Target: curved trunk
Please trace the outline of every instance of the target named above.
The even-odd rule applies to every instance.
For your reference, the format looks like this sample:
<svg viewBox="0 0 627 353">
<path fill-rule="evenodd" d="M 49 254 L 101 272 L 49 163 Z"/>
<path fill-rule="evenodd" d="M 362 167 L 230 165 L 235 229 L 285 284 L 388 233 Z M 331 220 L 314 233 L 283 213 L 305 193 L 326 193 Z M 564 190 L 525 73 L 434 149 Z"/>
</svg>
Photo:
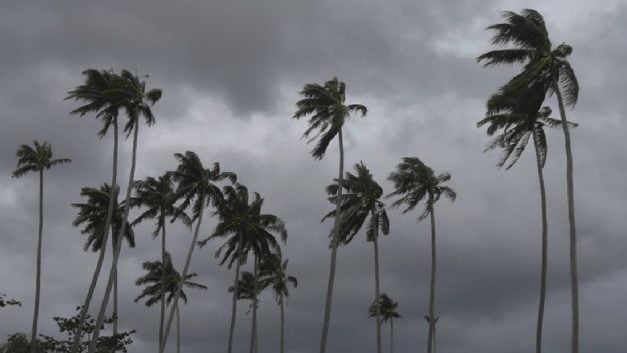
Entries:
<svg viewBox="0 0 627 353">
<path fill-rule="evenodd" d="M 43 225 L 43 168 L 39 172 L 39 218 L 38 233 L 36 267 L 35 299 L 32 327 L 30 351 L 32 353 L 36 353 L 37 349 L 37 331 L 39 312 L 41 281 L 41 262 Z"/>
<path fill-rule="evenodd" d="M 548 228 L 547 213 L 546 196 L 542 165 L 540 152 L 538 148 L 538 137 L 534 129 L 533 133 L 534 143 L 536 154 L 537 169 L 539 181 L 541 201 L 542 232 L 541 267 L 540 296 L 539 302 L 536 335 L 536 353 L 541 353 L 542 343 L 542 334 L 544 311 L 546 292 L 547 264 L 548 238 Z"/>
<path fill-rule="evenodd" d="M 238 283 L 240 270 L 241 260 L 241 245 L 243 240 L 241 234 L 237 237 L 239 237 L 237 256 L 238 256 L 236 264 L 233 295 L 232 299 L 232 303 L 231 320 L 229 334 L 227 353 L 232 353 L 232 346 L 234 334 L 236 315 L 237 303 L 239 292 Z"/>
<path fill-rule="evenodd" d="M 429 192 L 429 202 L 431 206 L 430 218 L 431 224 L 431 272 L 430 287 L 429 308 L 428 321 L 429 327 L 428 334 L 427 353 L 433 353 L 435 350 L 435 328 L 436 320 L 434 310 L 435 312 L 435 295 L 436 273 L 436 234 L 434 210 L 434 201 L 433 194 Z"/>
<path fill-rule="evenodd" d="M 169 333 L 173 319 L 175 310 L 178 308 L 178 303 L 182 287 L 184 280 L 179 281 L 175 295 L 173 299 L 173 305 L 170 310 L 164 329 L 163 342 L 160 349 L 159 353 L 163 353 L 164 349 L 166 345 Z M 187 276 L 191 259 L 197 240 L 200 226 L 202 219 L 204 208 L 204 196 L 201 201 L 201 207 L 200 205 L 199 215 L 193 237 L 192 241 L 190 245 L 183 270 L 180 278 L 183 279 Z"/>
<path fill-rule="evenodd" d="M 326 353 L 326 348 L 332 303 L 333 289 L 336 265 L 337 249 L 337 241 L 341 216 L 340 209 L 340 205 L 343 191 L 342 187 L 343 177 L 344 161 L 343 140 L 342 131 L 341 128 L 338 134 L 339 142 L 339 149 L 340 157 L 339 162 L 338 185 L 338 190 L 336 208 L 335 213 L 333 235 L 331 243 L 331 256 L 329 277 L 326 297 L 325 302 L 325 309 L 321 336 L 320 353 Z"/>
<path fill-rule="evenodd" d="M 99 335 L 105 316 L 106 307 L 107 307 L 117 269 L 117 265 L 123 239 L 123 235 L 126 231 L 127 220 L 130 207 L 130 199 L 134 181 L 134 176 L 136 164 L 137 145 L 139 125 L 139 121 L 137 121 L 133 130 L 133 142 L 131 164 L 125 200 L 124 210 L 121 227 L 117 237 L 118 241 L 113 256 L 109 277 L 102 302 L 100 308 L 96 321 L 91 341 L 89 347 L 88 353 L 93 353 L 96 351 L 96 347 Z"/>
<path fill-rule="evenodd" d="M 114 206 L 117 199 L 117 180 L 118 144 L 118 131 L 117 120 L 113 120 L 114 142 L 111 187 L 112 193 L 116 193 L 115 195 L 110 195 L 110 197 L 101 246 L 97 264 L 93 274 L 91 282 L 84 303 L 81 307 L 79 320 L 75 336 L 74 336 L 70 352 L 73 353 L 80 353 L 80 346 L 84 325 L 89 308 L 102 267 L 104 261 L 111 223 Z"/>
<path fill-rule="evenodd" d="M 258 260 L 256 254 L 254 260 L 253 273 L 253 298 L 252 303 L 253 307 L 252 320 L 251 336 L 250 349 L 250 353 L 256 353 L 257 333 L 257 264 Z"/>
<path fill-rule="evenodd" d="M 178 306 L 176 308 L 176 339 L 177 349 L 177 353 L 180 353 L 180 312 Z"/>
<path fill-rule="evenodd" d="M 382 353 L 381 330 L 380 310 L 380 306 L 378 303 L 380 295 L 380 288 L 379 265 L 378 238 L 378 223 L 375 223 L 374 238 L 373 242 L 374 246 L 374 255 L 375 277 L 375 303 L 377 303 L 376 308 L 376 329 L 377 349 L 377 353 Z M 373 220 L 375 216 L 374 209 L 372 213 Z"/>
<path fill-rule="evenodd" d="M 567 186 L 568 208 L 568 214 L 570 229 L 570 258 L 571 300 L 572 320 L 571 343 L 571 353 L 578 353 L 579 349 L 579 328 L 578 283 L 577 258 L 577 240 L 575 216 L 574 201 L 573 161 L 571 146 L 570 134 L 566 117 L 564 104 L 557 80 L 554 76 L 553 85 L 558 101 L 563 131 L 565 139 L 565 146 L 567 169 Z"/>
<path fill-rule="evenodd" d="M 281 293 L 280 296 L 279 302 L 280 308 L 280 352 L 278 353 L 284 353 L 284 331 L 285 327 L 284 309 L 283 296 Z"/>
<path fill-rule="evenodd" d="M 161 345 L 163 341 L 163 330 L 165 310 L 166 302 L 165 304 L 166 284 L 166 273 L 163 267 L 162 269 L 161 288 L 160 287 L 161 294 L 160 313 L 159 336 L 159 349 L 161 349 Z M 165 212 L 163 209 L 160 216 L 160 220 L 162 228 L 161 246 L 162 266 L 165 266 L 166 250 L 166 240 L 165 217 Z M 178 324 L 178 310 L 177 312 L 177 326 Z"/>
</svg>

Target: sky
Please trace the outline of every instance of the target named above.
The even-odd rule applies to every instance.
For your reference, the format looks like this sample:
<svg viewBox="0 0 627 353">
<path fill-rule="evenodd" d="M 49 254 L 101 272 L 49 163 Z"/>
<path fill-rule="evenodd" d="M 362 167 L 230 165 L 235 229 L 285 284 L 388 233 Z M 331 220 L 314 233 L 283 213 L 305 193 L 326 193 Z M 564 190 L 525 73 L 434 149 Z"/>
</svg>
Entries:
<svg viewBox="0 0 627 353">
<path fill-rule="evenodd" d="M 194 150 L 206 165 L 216 162 L 265 199 L 264 210 L 283 218 L 290 234 L 283 251 L 289 262 L 289 272 L 298 278 L 298 287 L 291 290 L 286 315 L 286 352 L 307 353 L 318 351 L 330 254 L 327 237 L 333 224 L 319 221 L 331 208 L 323 188 L 337 176 L 338 146 L 334 140 L 322 161 L 311 158 L 312 145 L 302 138 L 308 122 L 292 119 L 299 90 L 307 83 L 322 83 L 336 76 L 347 84 L 347 102 L 367 105 L 367 117 L 353 117 L 344 125 L 346 170 L 363 160 L 387 194 L 393 190 L 386 178 L 404 156 L 417 156 L 438 173 L 448 171 L 458 196 L 454 204 L 444 199 L 437 204 L 438 268 L 436 307 L 439 352 L 519 353 L 533 350 L 539 290 L 540 219 L 538 182 L 531 145 L 512 170 L 497 169 L 498 151 L 483 153 L 489 137 L 475 123 L 484 116 L 485 102 L 519 67 L 483 68 L 474 58 L 491 48 L 487 26 L 501 21 L 501 11 L 534 8 L 543 14 L 553 44 L 568 43 L 575 49 L 569 58 L 581 86 L 578 104 L 566 114 L 580 126 L 572 131 L 580 280 L 581 352 L 624 353 L 624 329 L 627 325 L 627 239 L 624 228 L 627 205 L 625 134 L 627 46 L 622 35 L 627 32 L 627 5 L 620 1 L 472 1 L 346 0 L 292 1 L 288 0 L 128 1 L 0 1 L 0 198 L 0 292 L 22 301 L 23 307 L 4 307 L 0 313 L 0 343 L 12 332 L 30 332 L 34 292 L 38 184 L 35 175 L 12 179 L 18 146 L 35 140 L 51 142 L 55 157 L 70 157 L 73 162 L 45 172 L 43 268 L 40 333 L 58 335 L 52 316 L 70 316 L 83 301 L 98 256 L 82 249 L 86 238 L 72 223 L 82 187 L 96 187 L 110 180 L 112 136 L 96 137 L 101 124 L 92 116 L 69 116 L 78 103 L 64 99 L 68 91 L 82 83 L 85 68 L 127 70 L 148 76 L 146 85 L 163 89 L 163 98 L 153 107 L 157 123 L 140 131 L 136 178 L 159 175 L 177 166 L 173 154 Z M 395 324 L 396 352 L 421 351 L 426 345 L 429 274 L 429 222 L 417 222 L 418 212 L 405 214 L 390 208 L 391 232 L 380 240 L 381 289 L 399 303 L 400 318 Z M 560 129 L 548 131 L 548 159 L 545 169 L 549 214 L 549 263 L 544 348 L 548 353 L 570 351 L 570 298 L 567 213 L 563 135 Z M 350 245 L 339 248 L 328 352 L 375 352 L 375 323 L 366 313 L 374 297 L 373 248 L 360 233 Z M 189 353 L 226 351 L 230 313 L 230 294 L 233 272 L 214 259 L 219 240 L 195 251 L 190 268 L 208 291 L 188 290 L 189 303 L 181 308 L 183 351 Z M 151 237 L 152 222 L 135 228 L 137 248 L 124 248 L 119 262 L 120 329 L 137 331 L 130 353 L 156 352 L 159 309 L 132 301 L 142 290 L 133 283 L 142 273 L 141 263 L 160 258 L 159 241 Z M 271 293 L 263 293 L 259 311 L 259 352 L 278 352 L 279 310 Z M 168 228 L 168 248 L 180 270 L 193 234 L 179 224 Z M 250 317 L 246 303 L 240 303 L 235 335 L 235 353 L 248 349 Z M 121 146 L 120 171 L 123 189 L 129 168 L 131 145 L 126 139 Z M 208 236 L 217 222 L 208 213 L 201 227 L 201 239 Z M 103 291 L 101 279 L 92 308 L 99 306 Z M 558 118 L 555 96 L 545 101 Z M 388 343 L 388 326 L 383 327 L 384 348 Z"/>
</svg>

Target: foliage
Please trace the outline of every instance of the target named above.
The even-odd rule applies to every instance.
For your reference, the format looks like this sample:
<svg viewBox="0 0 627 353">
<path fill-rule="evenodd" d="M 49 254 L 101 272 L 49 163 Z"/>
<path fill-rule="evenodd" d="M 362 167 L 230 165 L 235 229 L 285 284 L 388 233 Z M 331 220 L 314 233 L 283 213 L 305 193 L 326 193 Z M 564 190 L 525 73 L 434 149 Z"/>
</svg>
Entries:
<svg viewBox="0 0 627 353">
<path fill-rule="evenodd" d="M 376 317 L 377 313 L 377 304 L 379 307 L 379 314 L 380 312 L 382 322 L 385 322 L 391 319 L 400 318 L 401 316 L 397 311 L 398 303 L 393 301 L 386 293 L 381 293 L 378 300 L 375 299 L 373 303 L 369 308 L 369 317 Z"/>
<path fill-rule="evenodd" d="M 41 172 L 45 169 L 49 169 L 54 166 L 71 162 L 71 160 L 66 158 L 57 159 L 53 159 L 53 155 L 51 145 L 47 142 L 40 143 L 37 141 L 33 141 L 33 147 L 26 145 L 21 145 L 16 154 L 18 161 L 17 168 L 13 171 L 12 176 L 18 178 L 30 172 Z"/>
<path fill-rule="evenodd" d="M 0 307 L 13 306 L 21 306 L 22 304 L 21 302 L 17 300 L 12 298 L 6 299 L 6 295 L 2 293 L 0 293 Z"/>
</svg>

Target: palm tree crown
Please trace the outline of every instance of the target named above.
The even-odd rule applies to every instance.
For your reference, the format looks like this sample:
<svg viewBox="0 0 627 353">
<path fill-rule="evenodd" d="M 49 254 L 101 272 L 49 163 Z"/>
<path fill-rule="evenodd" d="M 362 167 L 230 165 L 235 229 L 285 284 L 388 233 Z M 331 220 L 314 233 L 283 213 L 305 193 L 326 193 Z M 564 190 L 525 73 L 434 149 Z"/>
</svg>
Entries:
<svg viewBox="0 0 627 353">
<path fill-rule="evenodd" d="M 391 319 L 400 318 L 401 316 L 397 311 L 398 303 L 394 302 L 386 293 L 381 293 L 379 297 L 369 308 L 369 317 L 375 317 L 377 314 L 377 305 L 379 308 L 379 313 L 381 316 L 381 321 L 385 322 Z"/>
<path fill-rule="evenodd" d="M 40 143 L 37 141 L 33 141 L 33 146 L 31 146 L 24 144 L 20 146 L 16 153 L 18 159 L 17 168 L 12 172 L 12 177 L 19 178 L 30 172 L 41 172 L 46 169 L 49 169 L 54 166 L 71 162 L 69 158 L 53 159 L 53 155 L 51 145 L 47 142 Z"/>
<path fill-rule="evenodd" d="M 319 137 L 318 143 L 312 151 L 313 158 L 322 159 L 329 144 L 340 131 L 346 119 L 350 113 L 359 112 L 361 116 L 365 116 L 367 112 L 367 108 L 363 105 L 359 104 L 353 104 L 345 105 L 345 92 L 346 84 L 335 77 L 331 80 L 322 85 L 314 83 L 306 84 L 299 94 L 305 97 L 297 102 L 297 111 L 292 118 L 298 119 L 311 114 L 309 121 L 309 128 L 304 132 L 304 137 L 309 137 L 315 130 L 319 131 L 309 140 L 310 142 Z"/>
<path fill-rule="evenodd" d="M 277 302 L 281 303 L 283 299 L 289 296 L 288 286 L 290 283 L 295 287 L 297 287 L 297 278 L 293 276 L 287 275 L 288 260 L 282 261 L 281 256 L 275 253 L 262 259 L 260 266 L 259 279 L 260 287 L 264 288 L 268 287 L 272 287 Z"/>
</svg>

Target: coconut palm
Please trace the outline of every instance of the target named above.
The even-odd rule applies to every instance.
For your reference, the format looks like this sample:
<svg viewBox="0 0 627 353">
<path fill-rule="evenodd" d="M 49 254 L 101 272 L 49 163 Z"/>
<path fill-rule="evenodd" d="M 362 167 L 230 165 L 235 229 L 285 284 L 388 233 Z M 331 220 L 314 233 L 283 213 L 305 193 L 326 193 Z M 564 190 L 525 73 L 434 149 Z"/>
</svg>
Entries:
<svg viewBox="0 0 627 353">
<path fill-rule="evenodd" d="M 375 298 L 379 297 L 380 280 L 379 275 L 379 255 L 378 244 L 379 226 L 384 235 L 389 234 L 389 221 L 384 203 L 380 199 L 383 195 L 383 190 L 375 180 L 366 166 L 361 162 L 354 165 L 355 175 L 347 171 L 341 185 L 345 192 L 340 199 L 338 195 L 339 188 L 337 184 L 327 185 L 327 192 L 330 196 L 330 201 L 335 204 L 341 204 L 340 213 L 342 217 L 338 239 L 339 244 L 347 245 L 359 231 L 369 216 L 366 234 L 367 241 L 372 242 L 374 250 Z M 377 315 L 376 329 L 377 345 L 377 352 L 382 353 L 380 319 Z M 335 217 L 336 211 L 330 211 L 323 219 L 330 217 Z"/>
<path fill-rule="evenodd" d="M 149 307 L 158 302 L 167 301 L 168 306 L 174 298 L 180 283 L 183 287 L 207 290 L 207 286 L 190 281 L 198 274 L 192 273 L 187 275 L 183 278 L 175 269 L 172 263 L 170 254 L 166 252 L 163 261 L 144 262 L 142 266 L 147 273 L 136 280 L 135 284 L 139 286 L 145 286 L 141 294 L 133 301 L 137 302 L 146 297 L 145 305 Z M 180 319 L 179 310 L 177 306 L 176 310 L 177 342 L 177 352 L 180 353 Z M 187 304 L 187 296 L 182 289 L 178 298 Z M 166 290 L 162 290 L 165 286 Z"/>
<path fill-rule="evenodd" d="M 102 122 L 102 128 L 97 135 L 102 139 L 112 127 L 113 132 L 113 155 L 111 185 L 117 185 L 118 135 L 118 116 L 125 96 L 121 89 L 122 83 L 118 76 L 110 70 L 101 70 L 89 69 L 82 72 L 85 77 L 84 83 L 68 93 L 67 99 L 72 99 L 86 103 L 71 111 L 70 114 L 82 116 L 93 112 Z M 80 339 L 96 285 L 99 277 L 104 259 L 108 237 L 104 237 L 97 262 L 84 303 L 81 308 L 77 330 L 78 334 L 74 337 L 71 348 L 71 353 L 78 353 L 80 349 Z M 109 234 L 111 219 L 116 199 L 111 198 L 106 217 L 103 233 Z"/>
<path fill-rule="evenodd" d="M 236 311 L 236 302 L 239 294 L 237 285 L 239 278 L 240 265 L 244 262 L 248 252 L 252 251 L 254 255 L 254 270 L 253 275 L 256 280 L 257 274 L 258 259 L 262 259 L 273 253 L 280 253 L 280 246 L 273 234 L 277 234 L 284 243 L 288 237 L 284 222 L 275 215 L 260 213 L 264 200 L 259 193 L 255 193 L 251 201 L 247 187 L 238 183 L 233 186 L 228 185 L 223 188 L 224 200 L 218 207 L 215 213 L 218 217 L 219 221 L 213 233 L 207 238 L 199 243 L 202 247 L 211 239 L 226 238 L 225 243 L 216 251 L 216 257 L 221 257 L 220 266 L 228 262 L 228 269 L 235 263 L 235 275 L 230 329 L 227 352 L 232 352 L 232 348 Z M 256 336 L 256 297 L 253 301 L 253 332 L 251 342 L 251 353 L 253 349 Z"/>
<path fill-rule="evenodd" d="M 493 50 L 479 56 L 476 60 L 485 62 L 485 66 L 518 63 L 524 64 L 523 70 L 503 86 L 502 90 L 506 92 L 516 92 L 522 87 L 541 87 L 543 92 L 555 93 L 558 103 L 565 140 L 567 193 L 568 203 L 568 214 L 570 230 L 570 264 L 572 325 L 571 330 L 571 353 L 577 353 L 579 349 L 579 318 L 578 297 L 577 242 L 574 202 L 573 162 L 570 133 L 565 110 L 565 106 L 574 106 L 578 100 L 579 88 L 578 82 L 573 69 L 567 59 L 572 52 L 572 47 L 564 42 L 553 49 L 542 15 L 535 10 L 525 9 L 520 14 L 510 11 L 502 13 L 505 22 L 492 25 L 487 28 L 496 32 L 491 41 L 495 45 L 502 45 L 511 44 L 510 48 Z M 536 351 L 540 353 L 540 347 L 536 345 Z"/>
<path fill-rule="evenodd" d="M 286 298 L 289 297 L 288 285 L 291 283 L 294 287 L 297 287 L 297 281 L 296 277 L 287 275 L 287 271 L 288 259 L 282 262 L 280 254 L 272 254 L 264 258 L 260 264 L 259 279 L 260 285 L 262 288 L 271 287 L 274 293 L 277 302 L 280 308 L 280 349 L 279 353 L 284 353 L 284 340 L 285 324 L 284 307 Z"/>
<path fill-rule="evenodd" d="M 377 301 L 376 299 L 369 308 L 369 317 L 380 317 L 382 322 L 387 322 L 389 319 L 390 325 L 390 353 L 394 353 L 394 328 L 393 323 L 395 318 L 400 318 L 401 316 L 396 310 L 399 304 L 395 302 L 385 293 L 381 293 Z"/>
<path fill-rule="evenodd" d="M 395 189 L 388 197 L 396 196 L 400 197 L 391 205 L 395 207 L 404 206 L 403 214 L 413 210 L 421 201 L 425 200 L 425 207 L 418 220 L 422 220 L 429 216 L 431 225 L 431 268 L 429 312 L 426 318 L 429 324 L 427 352 L 432 353 L 435 345 L 435 325 L 438 319 L 435 315 L 435 301 L 436 263 L 436 237 L 435 214 L 435 203 L 443 196 L 454 202 L 456 195 L 455 190 L 443 184 L 451 179 L 450 173 L 443 173 L 436 176 L 433 170 L 416 157 L 404 157 L 396 167 L 396 171 L 391 173 L 388 179 L 393 182 Z"/>
<path fill-rule="evenodd" d="M 173 156 L 180 162 L 176 170 L 171 173 L 173 181 L 178 183 L 176 194 L 178 198 L 182 199 L 182 203 L 179 207 L 183 210 L 190 206 L 192 207 L 192 220 L 196 221 L 193 237 L 187 254 L 185 263 L 182 274 L 183 279 L 187 275 L 194 248 L 197 242 L 200 227 L 205 207 L 210 204 L 215 207 L 223 202 L 223 195 L 221 189 L 215 183 L 227 179 L 234 183 L 236 180 L 236 174 L 229 172 L 221 172 L 219 163 L 215 163 L 211 169 L 205 168 L 197 154 L 191 151 L 188 151 L 184 154 L 177 153 Z M 174 299 L 174 303 L 165 321 L 165 325 L 163 333 L 163 341 L 160 348 L 159 353 L 163 353 L 165 347 L 167 342 L 169 332 L 180 294 L 182 283 L 179 283 Z"/>
<path fill-rule="evenodd" d="M 249 310 L 245 313 L 247 314 L 252 311 L 253 313 L 251 321 L 251 350 L 255 353 L 257 352 L 256 320 L 256 310 L 258 307 L 258 295 L 266 288 L 261 285 L 259 276 L 247 271 L 243 271 L 240 278 L 237 283 L 237 286 L 229 286 L 228 291 L 232 293 L 237 293 L 237 300 L 250 300 Z"/>
<path fill-rule="evenodd" d="M 124 128 L 128 138 L 132 131 L 133 137 L 132 146 L 131 164 L 125 199 L 125 205 L 122 226 L 120 233 L 124 233 L 129 213 L 131 193 L 134 185 L 134 177 L 136 162 L 138 135 L 141 117 L 143 117 L 147 125 L 154 125 L 155 119 L 150 107 L 161 98 L 162 94 L 161 89 L 154 89 L 146 90 L 146 86 L 145 82 L 141 80 L 139 76 L 132 74 L 126 70 L 122 70 L 120 75 L 116 79 L 118 90 L 122 96 L 120 104 L 126 113 L 128 120 Z M 117 272 L 117 266 L 121 245 L 120 241 L 116 246 L 107 284 L 96 321 L 96 325 L 92 336 L 92 340 L 89 347 L 89 353 L 94 353 L 104 318 L 106 309 Z M 113 327 L 114 335 L 117 331 L 117 317 Z"/>
<path fill-rule="evenodd" d="M 547 155 L 547 145 L 544 127 L 555 127 L 561 125 L 561 120 L 553 119 L 549 117 L 551 110 L 548 106 L 537 111 L 544 98 L 545 93 L 532 87 L 512 96 L 511 92 L 500 92 L 492 96 L 488 101 L 488 111 L 485 118 L 478 122 L 478 128 L 487 125 L 487 133 L 490 137 L 499 132 L 497 136 L 491 140 L 485 151 L 502 147 L 503 153 L 497 164 L 500 168 L 507 164 L 506 169 L 511 168 L 518 160 L 531 138 L 533 139 L 540 190 L 542 233 L 541 237 L 542 247 L 541 253 L 540 296 L 536 329 L 536 349 L 537 353 L 541 351 L 542 332 L 546 291 L 548 229 L 546 196 L 543 171 Z M 569 123 L 572 128 L 577 124 Z"/>
<path fill-rule="evenodd" d="M 157 179 L 149 177 L 142 181 L 135 182 L 136 196 L 133 201 L 136 205 L 146 207 L 145 211 L 132 223 L 136 224 L 148 219 L 157 219 L 156 226 L 153 236 L 158 237 L 161 231 L 161 251 L 162 257 L 161 262 L 166 264 L 166 218 L 171 216 L 171 223 L 180 218 L 185 225 L 191 227 L 191 220 L 184 211 L 175 205 L 176 196 L 172 179 L 170 174 L 166 173 Z M 159 339 L 160 345 L 163 340 L 163 325 L 165 313 L 166 271 L 162 271 L 161 289 L 162 293 L 161 297 L 159 335 Z"/>
<path fill-rule="evenodd" d="M 39 176 L 39 219 L 37 244 L 36 267 L 35 300 L 31 336 L 31 345 L 30 349 L 31 353 L 37 352 L 37 332 L 41 284 L 41 262 L 43 225 L 43 200 L 44 186 L 43 182 L 44 176 L 44 171 L 54 166 L 71 162 L 71 160 L 66 158 L 54 159 L 50 143 L 34 141 L 33 146 L 25 145 L 21 145 L 16 152 L 16 156 L 18 160 L 16 169 L 12 172 L 12 177 L 19 178 L 31 172 L 38 172 Z"/>
<path fill-rule="evenodd" d="M 303 98 L 296 103 L 297 110 L 292 118 L 299 119 L 310 115 L 309 126 L 303 136 L 308 138 L 315 132 L 309 142 L 319 138 L 315 148 L 311 152 L 314 159 L 322 159 L 331 141 L 337 136 L 339 144 L 339 158 L 338 186 L 343 179 L 344 157 L 342 128 L 346 119 L 353 113 L 360 113 L 362 117 L 366 115 L 368 109 L 362 104 L 345 104 L 346 84 L 335 77 L 323 85 L 312 83 L 306 84 L 300 92 Z M 341 217 L 336 217 L 334 223 L 331 250 L 330 270 L 325 305 L 325 311 L 321 336 L 320 353 L 326 353 L 326 347 L 332 302 L 333 288 L 335 274 L 338 230 L 338 219 L 342 217 L 339 211 L 339 202 L 336 206 L 336 211 Z M 342 189 L 340 187 L 338 195 L 341 199 Z"/>
</svg>

